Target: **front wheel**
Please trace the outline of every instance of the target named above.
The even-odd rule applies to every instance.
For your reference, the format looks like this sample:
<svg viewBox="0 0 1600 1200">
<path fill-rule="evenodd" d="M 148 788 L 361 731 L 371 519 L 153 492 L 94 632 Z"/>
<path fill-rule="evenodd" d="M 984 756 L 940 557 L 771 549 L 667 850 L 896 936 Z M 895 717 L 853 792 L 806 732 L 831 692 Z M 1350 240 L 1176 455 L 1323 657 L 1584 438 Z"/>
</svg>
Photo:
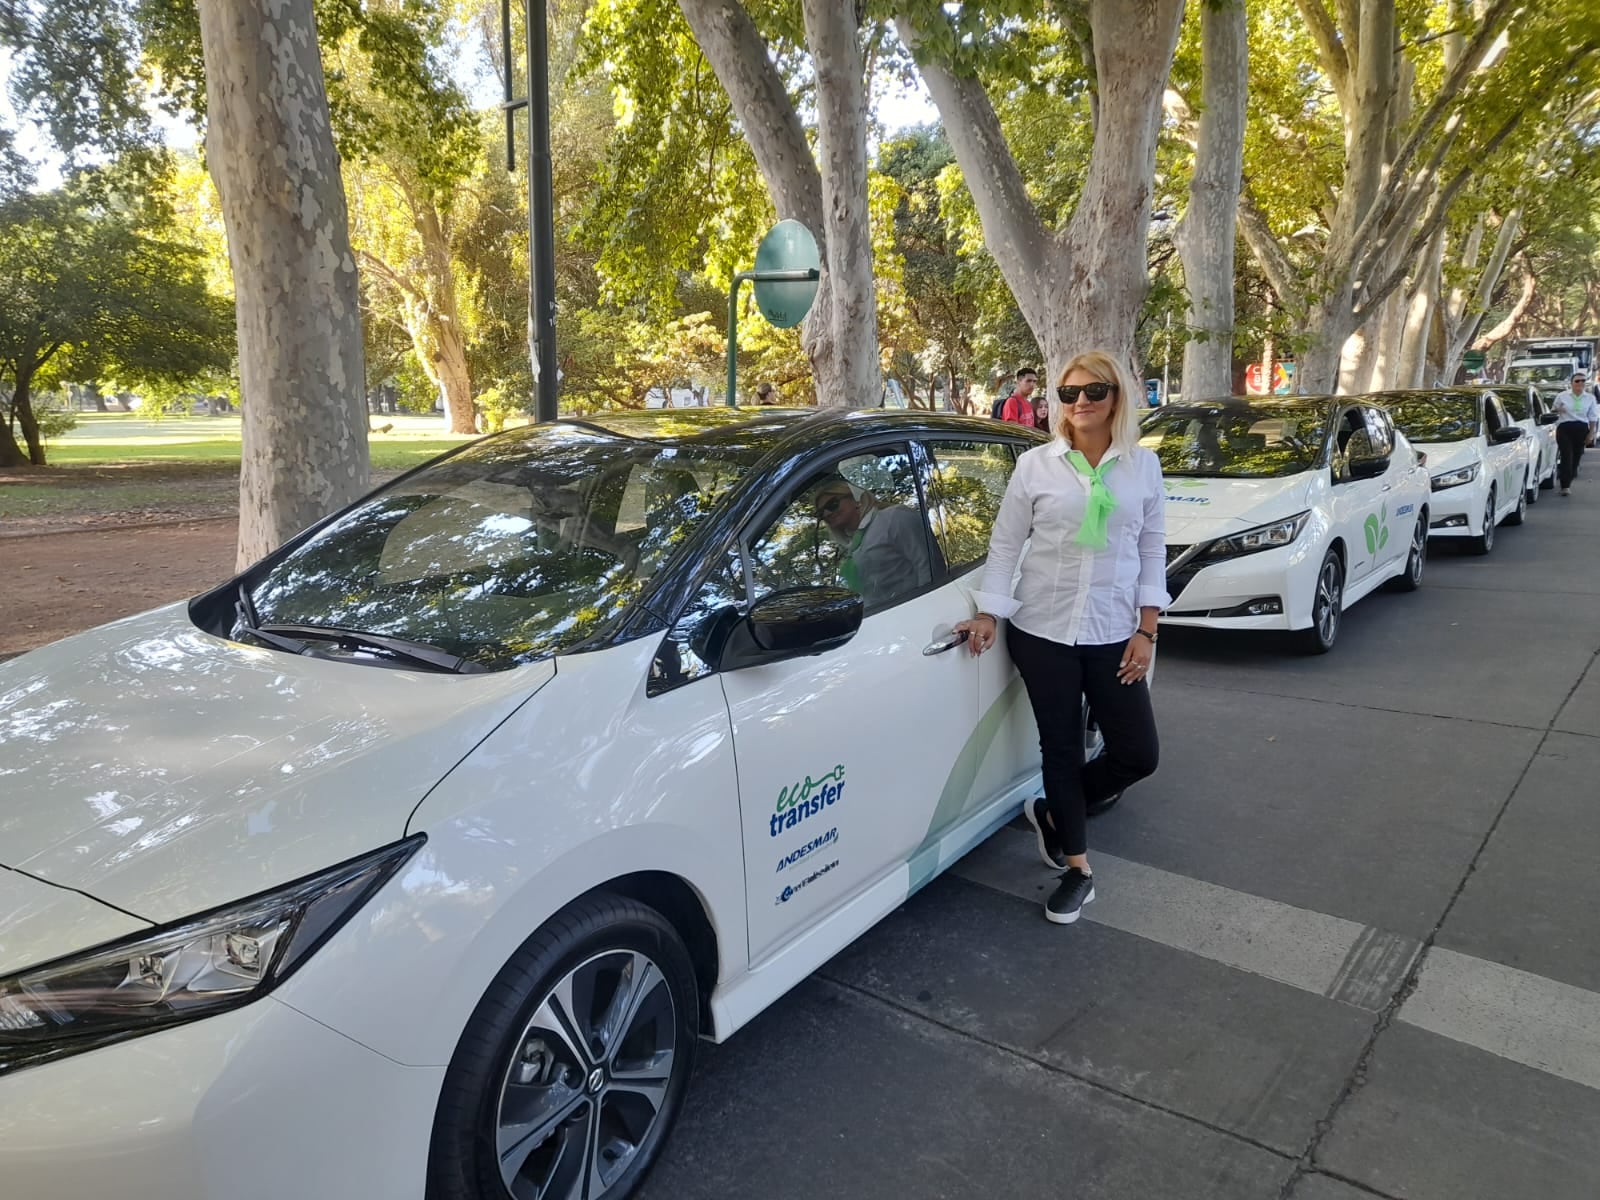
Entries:
<svg viewBox="0 0 1600 1200">
<path fill-rule="evenodd" d="M 635 1191 L 662 1147 L 683 1102 L 699 1030 L 699 1003 L 692 961 L 675 928 L 657 911 L 625 897 L 598 892 L 563 909 L 526 942 L 493 980 L 462 1033 L 441 1089 L 430 1154 L 428 1200 L 623 1200 Z"/>
<path fill-rule="evenodd" d="M 1425 568 L 1427 542 L 1427 511 L 1422 509 L 1417 516 L 1404 572 L 1392 580 L 1389 585 L 1393 591 L 1410 592 L 1420 589 Z"/>
<path fill-rule="evenodd" d="M 1496 521 L 1496 497 L 1493 487 L 1489 492 L 1483 519 L 1483 532 L 1476 537 L 1469 539 L 1468 546 L 1471 553 L 1480 556 L 1487 555 L 1492 551 L 1495 539 Z"/>
<path fill-rule="evenodd" d="M 1298 640 L 1302 651 L 1312 654 L 1326 654 L 1335 644 L 1342 621 L 1342 602 L 1344 578 L 1344 567 L 1336 551 L 1330 548 L 1325 555 L 1318 573 L 1313 600 L 1311 628 L 1298 632 Z"/>
</svg>

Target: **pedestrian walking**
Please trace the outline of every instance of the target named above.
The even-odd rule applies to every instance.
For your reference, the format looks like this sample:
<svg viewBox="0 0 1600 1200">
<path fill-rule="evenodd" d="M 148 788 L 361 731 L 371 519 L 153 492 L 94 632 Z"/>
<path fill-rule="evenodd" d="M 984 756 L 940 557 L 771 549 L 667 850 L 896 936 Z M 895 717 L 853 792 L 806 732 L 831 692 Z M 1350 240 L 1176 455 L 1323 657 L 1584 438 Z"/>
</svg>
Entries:
<svg viewBox="0 0 1600 1200">
<path fill-rule="evenodd" d="M 1032 399 L 1037 385 L 1037 372 L 1032 368 L 1025 367 L 1019 370 L 1015 375 L 1016 384 L 1001 410 L 1001 419 L 1008 422 L 1033 427 L 1035 419 Z"/>
<path fill-rule="evenodd" d="M 1160 612 L 1170 601 L 1165 585 L 1164 486 L 1158 457 L 1139 445 L 1138 411 L 1143 393 L 1116 358 L 1100 350 L 1073 357 L 1057 380 L 1058 411 L 1052 440 L 1019 456 L 993 528 L 974 618 L 957 624 L 975 655 L 995 646 L 1001 620 L 1007 621 L 1007 648 L 1025 684 L 1039 729 L 1045 796 L 1024 806 L 1045 863 L 1063 872 L 1044 909 L 1049 921 L 1071 925 L 1096 895 L 1087 854 L 1086 817 L 1090 808 L 1106 804 L 1157 768 L 1158 742 L 1148 684 Z M 1085 767 L 1082 722 L 1087 700 L 1104 736 L 1104 752 Z M 1011 585 L 1020 558 L 1021 574 Z"/>
<path fill-rule="evenodd" d="M 1561 496 L 1569 496 L 1571 484 L 1576 476 L 1586 446 L 1592 446 L 1600 429 L 1600 411 L 1593 396 L 1587 391 L 1585 373 L 1577 372 L 1571 377 L 1569 389 L 1559 394 L 1553 405 L 1558 416 L 1557 437 L 1559 452 L 1559 483 Z"/>
</svg>

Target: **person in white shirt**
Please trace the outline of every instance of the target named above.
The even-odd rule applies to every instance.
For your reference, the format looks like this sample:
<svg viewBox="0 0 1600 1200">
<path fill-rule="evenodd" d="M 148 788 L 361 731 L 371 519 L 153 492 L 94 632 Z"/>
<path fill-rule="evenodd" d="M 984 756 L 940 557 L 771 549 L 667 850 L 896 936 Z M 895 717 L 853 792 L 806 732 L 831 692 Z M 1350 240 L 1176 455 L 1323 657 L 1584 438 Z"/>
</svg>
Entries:
<svg viewBox="0 0 1600 1200">
<path fill-rule="evenodd" d="M 1074 357 L 1058 379 L 1059 412 L 1052 441 L 1019 456 L 996 519 L 977 603 L 983 611 L 955 627 L 966 632 L 971 653 L 981 654 L 995 644 L 999 619 L 1009 620 L 1007 646 L 1028 690 L 1040 733 L 1045 796 L 1024 806 L 1046 864 L 1064 871 L 1045 911 L 1052 923 L 1072 924 L 1095 895 L 1086 851 L 1087 809 L 1103 804 L 1157 769 L 1158 741 L 1147 680 L 1155 646 L 1159 613 L 1170 601 L 1165 584 L 1164 486 L 1158 458 L 1138 445 L 1138 412 L 1144 393 L 1114 356 L 1094 350 Z M 1086 698 L 1104 735 L 1105 752 L 1086 768 L 1083 761 L 1082 716 Z M 1013 593 L 1012 582 L 1025 541 L 1030 545 Z"/>
<path fill-rule="evenodd" d="M 1585 447 L 1593 445 L 1600 426 L 1600 411 L 1593 396 L 1585 389 L 1586 376 L 1580 370 L 1571 377 L 1569 389 L 1557 396 L 1553 407 L 1558 416 L 1557 440 L 1560 453 L 1559 472 L 1560 496 L 1569 496 L 1571 483 L 1577 474 Z"/>
</svg>

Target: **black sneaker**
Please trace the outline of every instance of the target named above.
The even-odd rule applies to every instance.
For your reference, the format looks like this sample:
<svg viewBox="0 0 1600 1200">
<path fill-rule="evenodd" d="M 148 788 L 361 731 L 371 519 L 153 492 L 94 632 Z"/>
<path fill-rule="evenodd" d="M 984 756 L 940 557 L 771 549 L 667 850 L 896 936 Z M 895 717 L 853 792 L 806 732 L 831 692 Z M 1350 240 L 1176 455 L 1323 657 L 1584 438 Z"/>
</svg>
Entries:
<svg viewBox="0 0 1600 1200">
<path fill-rule="evenodd" d="M 1026 818 L 1035 831 L 1040 855 L 1046 866 L 1056 870 L 1065 870 L 1068 865 L 1063 847 L 1049 818 L 1044 797 L 1034 797 L 1025 801 L 1023 810 Z"/>
<path fill-rule="evenodd" d="M 1083 906 L 1095 899 L 1092 875 L 1075 867 L 1066 871 L 1060 878 L 1059 885 L 1045 905 L 1045 915 L 1050 922 L 1061 924 L 1070 924 L 1076 922 L 1081 914 Z"/>
</svg>

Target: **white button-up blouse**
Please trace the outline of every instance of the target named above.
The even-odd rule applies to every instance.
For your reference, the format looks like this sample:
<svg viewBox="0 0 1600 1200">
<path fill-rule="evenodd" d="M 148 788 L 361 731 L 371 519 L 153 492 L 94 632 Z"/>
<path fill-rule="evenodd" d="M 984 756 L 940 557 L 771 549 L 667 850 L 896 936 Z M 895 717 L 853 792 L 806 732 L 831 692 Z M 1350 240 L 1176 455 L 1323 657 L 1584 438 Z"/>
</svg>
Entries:
<svg viewBox="0 0 1600 1200">
<path fill-rule="evenodd" d="M 1135 447 L 1129 454 L 1110 448 L 1102 460 L 1102 478 L 1117 502 L 1109 517 L 1107 547 L 1098 550 L 1075 542 L 1086 511 L 1091 480 L 1067 460 L 1070 445 L 1060 437 L 1025 452 L 1018 459 L 994 525 L 980 588 L 974 595 L 979 610 L 1006 619 L 1028 633 L 1064 644 L 1099 645 L 1125 641 L 1133 635 L 1141 607 L 1166 608 L 1165 492 L 1159 460 L 1150 450 Z M 1032 538 L 1017 578 L 1017 563 Z"/>
</svg>

